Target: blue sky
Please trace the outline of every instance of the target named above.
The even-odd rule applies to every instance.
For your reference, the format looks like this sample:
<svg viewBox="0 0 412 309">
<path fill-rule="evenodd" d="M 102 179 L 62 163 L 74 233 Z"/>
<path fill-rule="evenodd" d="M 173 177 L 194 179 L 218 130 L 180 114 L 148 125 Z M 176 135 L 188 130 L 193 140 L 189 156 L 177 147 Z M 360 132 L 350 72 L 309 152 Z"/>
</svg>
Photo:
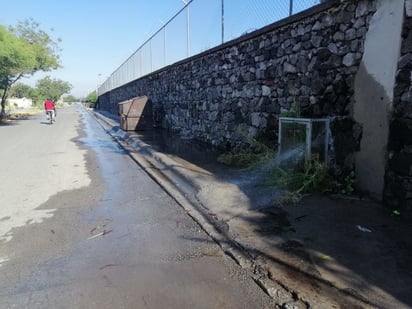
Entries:
<svg viewBox="0 0 412 309">
<path fill-rule="evenodd" d="M 185 5 L 181 0 L 64 0 L 57 1 L 44 0 L 12 0 L 1 2 L 1 9 L 0 24 L 7 26 L 13 26 L 24 19 L 31 18 L 40 23 L 40 28 L 50 34 L 53 39 L 61 38 L 62 42 L 58 45 L 62 48 L 61 59 L 64 68 L 43 74 L 37 74 L 29 81 L 24 79 L 22 82 L 33 85 L 37 79 L 49 75 L 53 78 L 67 81 L 73 85 L 72 94 L 76 96 L 85 96 L 96 88 L 117 67 L 151 35 L 162 26 L 161 21 L 166 21 Z"/>
<path fill-rule="evenodd" d="M 54 78 L 66 81 L 74 85 L 71 94 L 77 97 L 82 97 L 93 91 L 143 43 L 184 6 L 183 0 L 62 0 L 58 1 L 46 0 L 2 0 L 1 7 L 0 25 L 9 26 L 14 26 L 20 21 L 31 18 L 40 23 L 40 28 L 50 34 L 53 39 L 61 38 L 61 60 L 63 68 L 51 72 L 35 74 L 31 79 L 21 81 L 34 87 L 36 80 L 48 75 Z M 284 17 L 288 10 L 289 0 L 225 0 L 225 40 L 231 39 L 240 35 L 245 32 L 250 31 Z M 221 36 L 220 29 L 220 6 L 221 0 L 193 0 L 191 7 L 191 41 L 193 45 L 190 50 L 202 51 L 218 44 Z M 319 0 L 295 0 L 297 11 L 314 4 Z M 181 47 L 176 36 L 168 39 L 175 48 Z"/>
</svg>

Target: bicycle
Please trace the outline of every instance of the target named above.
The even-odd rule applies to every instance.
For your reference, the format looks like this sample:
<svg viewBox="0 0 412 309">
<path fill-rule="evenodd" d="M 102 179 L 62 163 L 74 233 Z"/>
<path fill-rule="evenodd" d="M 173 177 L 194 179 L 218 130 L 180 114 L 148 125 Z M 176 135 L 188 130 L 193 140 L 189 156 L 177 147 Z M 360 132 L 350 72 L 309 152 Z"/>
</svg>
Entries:
<svg viewBox="0 0 412 309">
<path fill-rule="evenodd" d="M 47 110 L 46 112 L 46 116 L 49 121 L 50 126 L 53 122 L 54 120 L 55 122 L 55 115 L 53 110 Z"/>
</svg>

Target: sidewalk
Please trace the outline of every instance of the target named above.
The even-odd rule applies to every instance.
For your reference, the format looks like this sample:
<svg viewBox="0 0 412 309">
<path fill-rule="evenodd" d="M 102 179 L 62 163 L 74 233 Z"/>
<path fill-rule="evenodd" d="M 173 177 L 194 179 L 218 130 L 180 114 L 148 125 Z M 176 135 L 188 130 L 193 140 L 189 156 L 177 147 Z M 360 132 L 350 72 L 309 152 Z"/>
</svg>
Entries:
<svg viewBox="0 0 412 309">
<path fill-rule="evenodd" d="M 158 183 L 164 187 L 186 210 L 242 267 L 250 269 L 256 282 L 278 301 L 280 308 L 412 308 L 412 223 L 391 214 L 389 210 L 369 200 L 315 196 L 306 197 L 297 205 L 276 206 L 275 202 L 282 191 L 262 185 L 263 170 L 243 172 L 226 168 L 214 162 L 213 153 L 205 153 L 200 149 L 190 149 L 185 156 L 172 147 L 178 143 L 170 142 L 163 145 L 159 138 L 148 133 L 126 132 L 121 130 L 115 116 L 101 112 L 93 112 L 102 125 Z"/>
</svg>

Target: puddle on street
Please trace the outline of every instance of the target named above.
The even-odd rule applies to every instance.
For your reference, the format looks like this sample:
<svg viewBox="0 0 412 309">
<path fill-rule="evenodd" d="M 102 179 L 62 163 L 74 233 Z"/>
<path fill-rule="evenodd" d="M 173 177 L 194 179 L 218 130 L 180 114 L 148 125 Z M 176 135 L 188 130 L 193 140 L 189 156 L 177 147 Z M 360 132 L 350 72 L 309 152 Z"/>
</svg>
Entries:
<svg viewBox="0 0 412 309">
<path fill-rule="evenodd" d="M 105 151 L 109 151 L 115 153 L 124 154 L 127 152 L 123 148 L 112 140 L 111 139 L 107 139 L 107 135 L 101 136 L 101 133 L 99 131 L 100 128 L 92 128 L 92 125 L 90 121 L 89 116 L 86 111 L 81 108 L 79 110 L 83 118 L 82 122 L 84 127 L 85 136 L 79 138 L 78 142 L 84 146 L 88 148 L 92 149 L 97 152 Z"/>
<path fill-rule="evenodd" d="M 181 138 L 178 134 L 164 129 L 154 128 L 150 130 L 140 131 L 127 131 L 128 134 L 135 137 L 155 150 L 159 152 L 172 157 L 172 159 L 180 158 L 190 163 L 200 167 L 211 173 L 218 179 L 235 185 L 253 200 L 254 208 L 258 209 L 265 208 L 278 198 L 280 191 L 268 186 L 264 185 L 266 174 L 273 162 L 263 164 L 253 169 L 237 169 L 220 163 L 216 160 L 221 152 L 215 147 L 207 143 L 190 139 Z M 117 126 L 111 129 L 116 136 L 121 129 Z M 110 115 L 113 120 L 118 121 L 114 116 Z M 103 113 L 106 117 L 110 116 Z"/>
<path fill-rule="evenodd" d="M 88 135 L 87 137 L 83 137 L 79 139 L 79 143 L 85 146 L 94 150 L 98 149 L 103 150 L 111 151 L 112 152 L 122 154 L 126 154 L 126 151 L 118 145 L 113 143 L 113 141 L 100 139 L 93 139 Z"/>
</svg>

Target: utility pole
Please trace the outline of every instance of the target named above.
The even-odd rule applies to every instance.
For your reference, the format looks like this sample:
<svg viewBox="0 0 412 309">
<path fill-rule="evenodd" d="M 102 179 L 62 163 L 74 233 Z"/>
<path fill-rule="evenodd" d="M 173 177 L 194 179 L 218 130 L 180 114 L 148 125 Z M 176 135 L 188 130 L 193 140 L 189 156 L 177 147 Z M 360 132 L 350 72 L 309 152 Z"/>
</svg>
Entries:
<svg viewBox="0 0 412 309">
<path fill-rule="evenodd" d="M 100 94 L 100 88 L 102 87 L 101 78 L 102 74 L 100 73 L 98 73 L 98 77 L 96 91 L 96 98 L 97 96 L 97 99 Z"/>
<path fill-rule="evenodd" d="M 164 48 L 163 46 L 164 50 L 163 52 L 164 60 L 164 67 L 166 64 L 167 51 L 166 42 L 166 24 L 162 21 L 160 19 L 160 21 L 163 25 L 163 42 Z"/>
<path fill-rule="evenodd" d="M 221 0 L 221 35 L 222 45 L 224 42 L 224 0 Z"/>
<path fill-rule="evenodd" d="M 149 33 L 146 33 L 148 37 L 149 48 L 150 64 L 150 73 L 153 72 L 153 67 L 152 50 L 152 35 L 151 37 Z"/>
<path fill-rule="evenodd" d="M 189 57 L 190 53 L 190 29 L 189 12 L 189 5 L 191 1 L 188 2 L 184 0 L 181 1 L 186 5 L 187 19 L 187 57 Z"/>
</svg>

